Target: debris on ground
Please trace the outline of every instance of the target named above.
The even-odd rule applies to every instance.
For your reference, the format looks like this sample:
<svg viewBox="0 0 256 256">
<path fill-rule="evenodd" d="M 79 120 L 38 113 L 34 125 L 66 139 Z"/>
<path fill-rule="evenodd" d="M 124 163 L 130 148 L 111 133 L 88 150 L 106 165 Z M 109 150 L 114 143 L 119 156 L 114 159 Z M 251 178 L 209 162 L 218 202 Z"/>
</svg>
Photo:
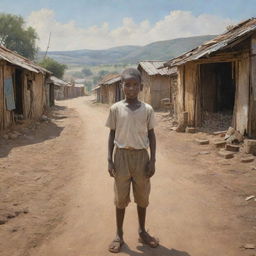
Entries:
<svg viewBox="0 0 256 256">
<path fill-rule="evenodd" d="M 228 143 L 238 143 L 243 142 L 244 138 L 242 134 L 238 131 L 231 127 L 230 126 L 224 138 L 227 142 Z"/>
<path fill-rule="evenodd" d="M 211 153 L 208 151 L 202 151 L 198 153 L 201 155 L 206 155 Z"/>
<path fill-rule="evenodd" d="M 248 201 L 255 198 L 255 196 L 253 195 L 246 197 L 245 200 Z"/>
<path fill-rule="evenodd" d="M 186 127 L 185 131 L 187 132 L 185 133 L 196 133 L 197 131 L 198 130 L 194 127 Z"/>
<path fill-rule="evenodd" d="M 241 162 L 246 163 L 253 162 L 255 159 L 255 157 L 251 156 L 245 156 L 247 157 L 242 157 L 241 160 Z"/>
<path fill-rule="evenodd" d="M 234 153 L 229 151 L 224 150 L 226 149 L 221 149 L 218 153 L 218 155 L 226 159 L 229 159 L 234 157 Z"/>
<path fill-rule="evenodd" d="M 225 131 L 219 131 L 213 132 L 213 135 L 221 135 L 219 136 L 224 137 L 227 132 L 227 130 L 223 130 Z"/>
<path fill-rule="evenodd" d="M 214 142 L 213 140 L 213 144 L 215 148 L 221 148 L 225 147 L 226 143 L 226 141 L 224 140 L 215 140 Z"/>
<path fill-rule="evenodd" d="M 245 139 L 244 142 L 245 153 L 250 154 L 256 155 L 256 140 L 250 139 Z"/>
<path fill-rule="evenodd" d="M 249 243 L 244 245 L 243 244 L 243 248 L 248 249 L 255 249 L 255 244 L 251 244 Z"/>
<path fill-rule="evenodd" d="M 220 112 L 216 113 L 204 112 L 202 118 L 202 126 L 199 131 L 211 133 L 218 131 L 223 131 L 225 130 L 231 125 L 232 121 L 232 113 L 228 112 Z"/>
<path fill-rule="evenodd" d="M 209 140 L 205 139 L 196 139 L 195 142 L 200 145 L 205 145 L 209 144 Z"/>
<path fill-rule="evenodd" d="M 227 144 L 226 145 L 225 149 L 228 151 L 235 152 L 239 152 L 240 146 L 239 145 Z"/>
</svg>

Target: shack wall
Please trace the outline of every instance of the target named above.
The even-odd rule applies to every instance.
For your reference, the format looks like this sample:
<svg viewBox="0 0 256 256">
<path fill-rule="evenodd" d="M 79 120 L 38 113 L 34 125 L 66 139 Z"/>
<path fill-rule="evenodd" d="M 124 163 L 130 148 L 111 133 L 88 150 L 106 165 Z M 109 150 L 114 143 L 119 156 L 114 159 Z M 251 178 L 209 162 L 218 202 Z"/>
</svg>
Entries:
<svg viewBox="0 0 256 256">
<path fill-rule="evenodd" d="M 192 62 L 189 62 L 185 64 L 185 111 L 188 112 L 188 125 L 193 126 L 195 125 L 195 121 L 196 103 L 197 96 L 198 76 L 198 68 L 197 64 Z"/>
<path fill-rule="evenodd" d="M 256 138 L 256 33 L 253 33 L 255 34 L 251 37 L 250 50 L 250 71 L 249 69 L 250 75 L 250 82 L 249 99 L 250 103 L 249 104 L 249 117 L 248 124 L 249 122 L 248 132 L 249 136 L 253 138 Z"/>
<path fill-rule="evenodd" d="M 247 133 L 248 131 L 248 126 L 249 104 L 249 77 L 250 73 L 249 62 L 249 56 L 247 55 L 243 55 L 237 62 L 237 78 L 236 95 L 236 99 L 234 111 L 236 112 L 234 114 L 235 120 L 234 119 L 235 127 L 241 134 Z"/>
<path fill-rule="evenodd" d="M 2 89 L 3 101 L 3 116 L 2 120 L 3 122 L 3 126 L 2 124 L 3 129 L 5 129 L 12 125 L 14 122 L 14 112 L 12 111 L 7 110 L 6 105 L 6 103 L 4 95 L 4 80 L 9 78 L 13 78 L 14 72 L 15 71 L 14 67 L 6 64 L 6 61 L 3 66 L 3 82 L 2 86 L 3 90 Z M 14 85 L 14 80 L 13 83 Z M 15 94 L 15 91 L 14 92 Z"/>
<path fill-rule="evenodd" d="M 153 108 L 157 109 L 161 108 L 161 99 L 168 98 L 170 98 L 170 77 L 168 76 L 155 75 L 150 77 L 151 83 L 150 89 L 151 97 L 151 104 Z"/>
</svg>

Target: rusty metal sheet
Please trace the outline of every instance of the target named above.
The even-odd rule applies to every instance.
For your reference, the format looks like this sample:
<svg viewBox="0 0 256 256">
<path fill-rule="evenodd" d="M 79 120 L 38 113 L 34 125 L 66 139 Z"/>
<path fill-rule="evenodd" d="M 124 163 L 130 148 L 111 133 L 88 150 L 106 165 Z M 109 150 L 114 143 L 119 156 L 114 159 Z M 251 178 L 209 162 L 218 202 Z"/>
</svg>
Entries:
<svg viewBox="0 0 256 256">
<path fill-rule="evenodd" d="M 166 67 L 163 66 L 165 62 L 163 61 L 142 61 L 138 64 L 138 68 L 142 68 L 147 74 L 151 76 L 156 75 L 171 75 L 177 72 L 177 70 L 175 69 L 170 69 Z"/>
<path fill-rule="evenodd" d="M 31 61 L 16 53 L 2 46 L 0 46 L 0 59 L 2 59 L 10 63 L 21 67 L 27 70 L 37 73 L 48 73 L 50 74 L 51 72 L 37 65 Z"/>
<path fill-rule="evenodd" d="M 256 18 L 252 18 L 238 24 L 230 30 L 225 33 L 220 35 L 213 39 L 204 43 L 196 48 L 177 57 L 172 59 L 165 63 L 164 64 L 165 67 L 170 66 L 168 67 L 178 66 L 183 64 L 189 61 L 191 61 L 199 59 L 205 56 L 218 51 L 219 50 L 224 49 L 230 45 L 230 44 L 235 42 L 239 39 L 251 34 L 252 32 L 256 30 Z"/>
</svg>

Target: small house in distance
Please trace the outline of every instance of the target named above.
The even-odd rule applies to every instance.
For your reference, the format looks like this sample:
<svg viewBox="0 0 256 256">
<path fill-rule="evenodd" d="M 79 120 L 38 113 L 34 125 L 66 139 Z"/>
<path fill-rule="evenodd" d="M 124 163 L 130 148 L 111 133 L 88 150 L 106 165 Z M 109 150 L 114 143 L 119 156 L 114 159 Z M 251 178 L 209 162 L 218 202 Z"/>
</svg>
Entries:
<svg viewBox="0 0 256 256">
<path fill-rule="evenodd" d="M 35 64 L 31 61 L 12 51 L 0 45 L 0 130 L 4 130 L 14 124 L 16 119 L 36 119 L 40 118 L 46 105 L 46 90 L 47 92 L 46 81 L 51 73 L 47 70 Z"/>
<path fill-rule="evenodd" d="M 177 75 L 176 72 L 176 68 L 169 69 L 167 68 L 162 68 L 165 61 L 141 61 L 138 65 L 138 69 L 141 73 L 143 88 L 140 94 L 140 99 L 145 102 L 151 104 L 154 109 L 158 109 L 161 108 L 161 100 L 167 98 L 170 100 L 170 105 L 174 98 L 172 87 L 176 86 Z"/>
<path fill-rule="evenodd" d="M 74 89 L 73 96 L 74 97 L 76 97 L 85 96 L 85 89 L 84 84 L 80 84 L 76 83 L 74 85 L 73 91 Z"/>
<path fill-rule="evenodd" d="M 231 116 L 226 128 L 230 125 L 242 134 L 245 134 L 251 137 L 256 137 L 256 19 L 252 18 L 238 24 L 226 32 L 188 52 L 165 63 L 164 66 L 170 68 L 177 67 L 178 71 L 177 89 L 177 111 L 180 115 L 183 112 L 188 112 L 188 125 L 198 127 L 202 126 L 209 116 L 219 113 Z M 216 123 L 222 120 L 215 120 Z"/>
<path fill-rule="evenodd" d="M 54 86 L 54 99 L 59 100 L 64 100 L 65 98 L 65 89 L 68 85 L 68 83 L 54 76 L 51 76 L 48 80 L 48 84 L 51 84 L 49 85 Z M 53 103 L 52 101 L 51 104 Z"/>
<path fill-rule="evenodd" d="M 103 78 L 93 90 L 96 94 L 96 101 L 100 103 L 112 104 L 124 98 L 120 82 L 121 82 L 121 76 L 118 74 L 109 74 L 103 77 Z"/>
</svg>

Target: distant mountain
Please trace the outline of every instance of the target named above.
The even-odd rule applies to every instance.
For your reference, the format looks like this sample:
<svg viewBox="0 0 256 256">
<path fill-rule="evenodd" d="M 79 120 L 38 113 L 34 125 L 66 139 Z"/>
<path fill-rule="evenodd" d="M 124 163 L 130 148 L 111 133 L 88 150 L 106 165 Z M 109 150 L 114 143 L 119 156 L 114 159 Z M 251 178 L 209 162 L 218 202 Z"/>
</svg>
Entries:
<svg viewBox="0 0 256 256">
<path fill-rule="evenodd" d="M 61 51 L 56 51 L 48 52 L 48 56 L 62 63 L 69 65 L 90 65 L 113 64 L 135 64 L 142 60 L 167 60 L 177 56 L 196 47 L 204 42 L 212 39 L 215 35 L 207 35 L 203 36 L 200 36 L 184 38 L 180 38 L 171 40 L 161 41 L 156 42 L 143 46 L 126 46 L 116 47 L 104 50 L 87 50 Z M 40 53 L 39 58 L 43 55 L 43 53 Z"/>
</svg>

